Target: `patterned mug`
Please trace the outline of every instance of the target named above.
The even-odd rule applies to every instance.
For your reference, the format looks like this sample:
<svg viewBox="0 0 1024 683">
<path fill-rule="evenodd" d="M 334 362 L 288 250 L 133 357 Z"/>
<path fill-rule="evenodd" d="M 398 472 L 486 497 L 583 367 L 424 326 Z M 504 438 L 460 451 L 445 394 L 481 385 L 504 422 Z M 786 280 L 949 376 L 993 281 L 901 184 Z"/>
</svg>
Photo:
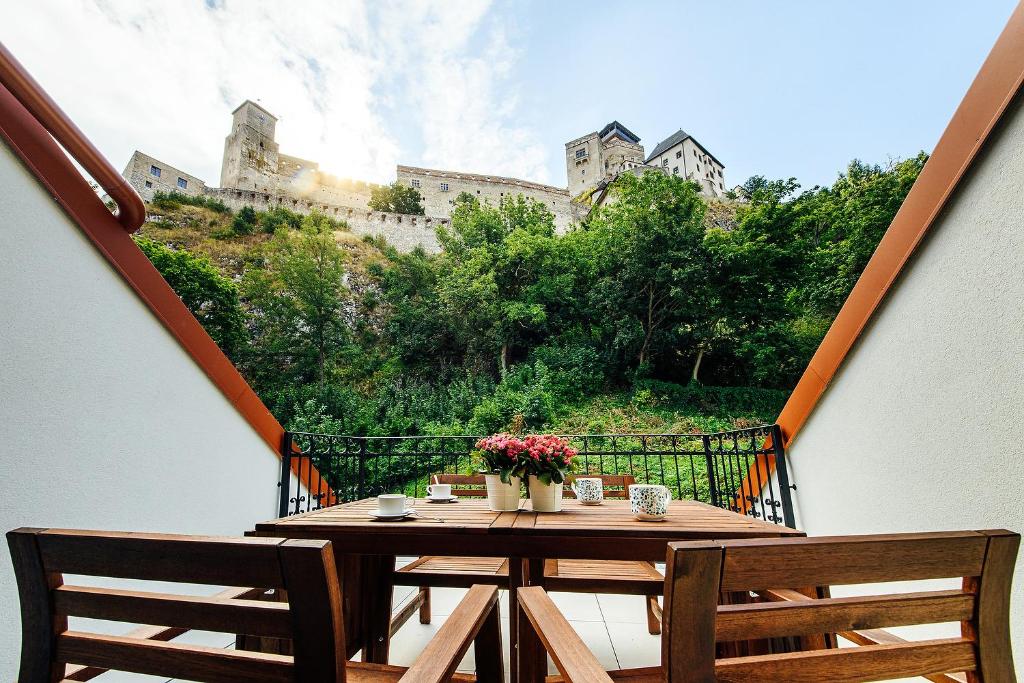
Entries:
<svg viewBox="0 0 1024 683">
<path fill-rule="evenodd" d="M 584 505 L 600 505 L 603 501 L 603 481 L 599 478 L 587 478 L 577 477 L 572 484 L 572 489 L 580 503 Z"/>
<path fill-rule="evenodd" d="M 629 486 L 630 510 L 636 519 L 646 521 L 656 521 L 665 519 L 672 496 L 670 489 L 662 485 L 634 484 Z"/>
</svg>

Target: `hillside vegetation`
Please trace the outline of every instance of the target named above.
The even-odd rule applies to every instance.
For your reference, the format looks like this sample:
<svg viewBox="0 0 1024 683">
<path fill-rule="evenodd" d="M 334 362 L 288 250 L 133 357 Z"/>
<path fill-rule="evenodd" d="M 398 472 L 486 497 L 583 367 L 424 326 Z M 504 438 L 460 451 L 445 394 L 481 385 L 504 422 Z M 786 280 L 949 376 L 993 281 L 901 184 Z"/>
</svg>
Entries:
<svg viewBox="0 0 1024 683">
<path fill-rule="evenodd" d="M 157 197 L 138 239 L 140 245 L 280 420 L 291 429 L 370 435 L 486 433 L 512 428 L 561 432 L 700 432 L 771 423 L 925 162 L 925 155 L 882 167 L 853 162 L 832 186 L 800 192 L 795 180 L 749 179 L 733 202 L 706 203 L 692 183 L 656 172 L 620 178 L 613 202 L 595 212 L 584 226 L 556 235 L 552 216 L 543 205 L 517 196 L 492 207 L 460 194 L 449 226 L 438 231 L 442 254 L 400 254 L 383 241 L 354 237 L 343 223 L 318 214 L 303 217 L 287 210 L 231 212 L 217 203 L 173 195 Z"/>
</svg>

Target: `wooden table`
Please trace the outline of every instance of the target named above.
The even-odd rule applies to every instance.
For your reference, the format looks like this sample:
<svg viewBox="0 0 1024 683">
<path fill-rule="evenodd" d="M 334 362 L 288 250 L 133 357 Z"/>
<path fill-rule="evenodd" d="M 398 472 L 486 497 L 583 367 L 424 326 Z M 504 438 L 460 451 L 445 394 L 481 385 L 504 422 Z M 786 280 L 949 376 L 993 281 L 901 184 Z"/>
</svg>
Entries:
<svg viewBox="0 0 1024 683">
<path fill-rule="evenodd" d="M 665 521 L 645 522 L 632 519 L 628 501 L 605 501 L 601 506 L 584 506 L 574 499 L 564 499 L 562 513 L 535 513 L 527 509 L 510 512 L 492 512 L 484 499 L 463 499 L 453 504 L 439 505 L 416 499 L 415 506 L 423 516 L 396 522 L 376 522 L 366 513 L 378 506 L 373 498 L 256 524 L 256 536 L 327 539 L 333 542 L 342 582 L 349 656 L 362 649 L 364 661 L 387 663 L 395 556 L 429 555 L 509 557 L 511 666 L 513 682 L 542 680 L 547 667 L 544 650 L 533 646 L 517 651 L 519 637 L 516 587 L 543 584 L 543 559 L 598 559 L 664 561 L 668 541 L 679 540 L 801 536 L 801 532 L 694 501 L 672 501 Z"/>
</svg>

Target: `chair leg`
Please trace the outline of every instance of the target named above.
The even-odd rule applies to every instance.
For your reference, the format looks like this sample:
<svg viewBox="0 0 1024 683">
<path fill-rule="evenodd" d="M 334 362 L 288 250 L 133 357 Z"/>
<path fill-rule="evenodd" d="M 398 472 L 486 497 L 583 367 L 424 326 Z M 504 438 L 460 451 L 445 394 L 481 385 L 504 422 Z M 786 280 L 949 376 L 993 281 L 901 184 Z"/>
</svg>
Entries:
<svg viewBox="0 0 1024 683">
<path fill-rule="evenodd" d="M 419 610 L 419 620 L 421 624 L 429 624 L 431 620 L 430 591 L 430 587 L 424 586 L 419 588 L 421 599 Z"/>
<path fill-rule="evenodd" d="M 659 635 L 661 632 L 661 609 L 656 596 L 645 596 L 646 604 L 646 609 L 649 633 L 653 635 Z"/>
</svg>

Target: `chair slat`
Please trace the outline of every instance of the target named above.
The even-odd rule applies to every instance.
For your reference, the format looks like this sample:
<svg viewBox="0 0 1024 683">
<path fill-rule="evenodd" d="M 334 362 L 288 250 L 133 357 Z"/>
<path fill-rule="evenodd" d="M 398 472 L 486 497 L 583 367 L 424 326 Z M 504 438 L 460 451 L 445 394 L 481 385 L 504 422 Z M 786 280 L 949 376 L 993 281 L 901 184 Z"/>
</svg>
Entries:
<svg viewBox="0 0 1024 683">
<path fill-rule="evenodd" d="M 216 596 L 204 597 L 65 585 L 54 590 L 54 602 L 56 613 L 72 616 L 260 636 L 288 638 L 292 635 L 288 603 L 266 601 L 227 599 Z"/>
<path fill-rule="evenodd" d="M 238 651 L 148 640 L 139 640 L 123 637 L 68 631 L 57 637 L 56 651 L 57 661 L 70 664 L 80 664 L 137 673 L 217 683 L 290 683 L 293 679 L 292 659 L 286 656 Z"/>
<path fill-rule="evenodd" d="M 283 587 L 277 548 L 283 539 L 261 538 L 224 538 L 67 530 L 48 530 L 36 536 L 45 571 L 71 574 L 188 583 L 231 586 Z"/>
<path fill-rule="evenodd" d="M 729 542 L 723 568 L 722 591 L 754 591 L 772 588 L 797 588 L 810 585 L 837 585 L 974 576 L 981 575 L 988 538 L 976 532 L 952 532 L 945 533 L 786 539 L 782 542 Z"/>
<path fill-rule="evenodd" d="M 895 679 L 920 675 L 924 672 L 931 674 L 970 671 L 975 669 L 975 651 L 973 642 L 960 638 L 954 638 L 871 646 L 771 655 L 751 656 L 717 660 L 714 679 L 719 683 L 748 683 L 753 680 L 776 680 L 794 683 L 816 683 L 825 680 L 835 683 Z"/>
<path fill-rule="evenodd" d="M 789 602 L 771 602 L 752 604 L 724 605 L 719 607 L 716 625 L 717 640 L 723 641 L 792 636 L 906 625 L 964 621 L 972 618 L 975 604 L 974 595 L 957 590 L 873 596 L 863 596 Z"/>
</svg>

